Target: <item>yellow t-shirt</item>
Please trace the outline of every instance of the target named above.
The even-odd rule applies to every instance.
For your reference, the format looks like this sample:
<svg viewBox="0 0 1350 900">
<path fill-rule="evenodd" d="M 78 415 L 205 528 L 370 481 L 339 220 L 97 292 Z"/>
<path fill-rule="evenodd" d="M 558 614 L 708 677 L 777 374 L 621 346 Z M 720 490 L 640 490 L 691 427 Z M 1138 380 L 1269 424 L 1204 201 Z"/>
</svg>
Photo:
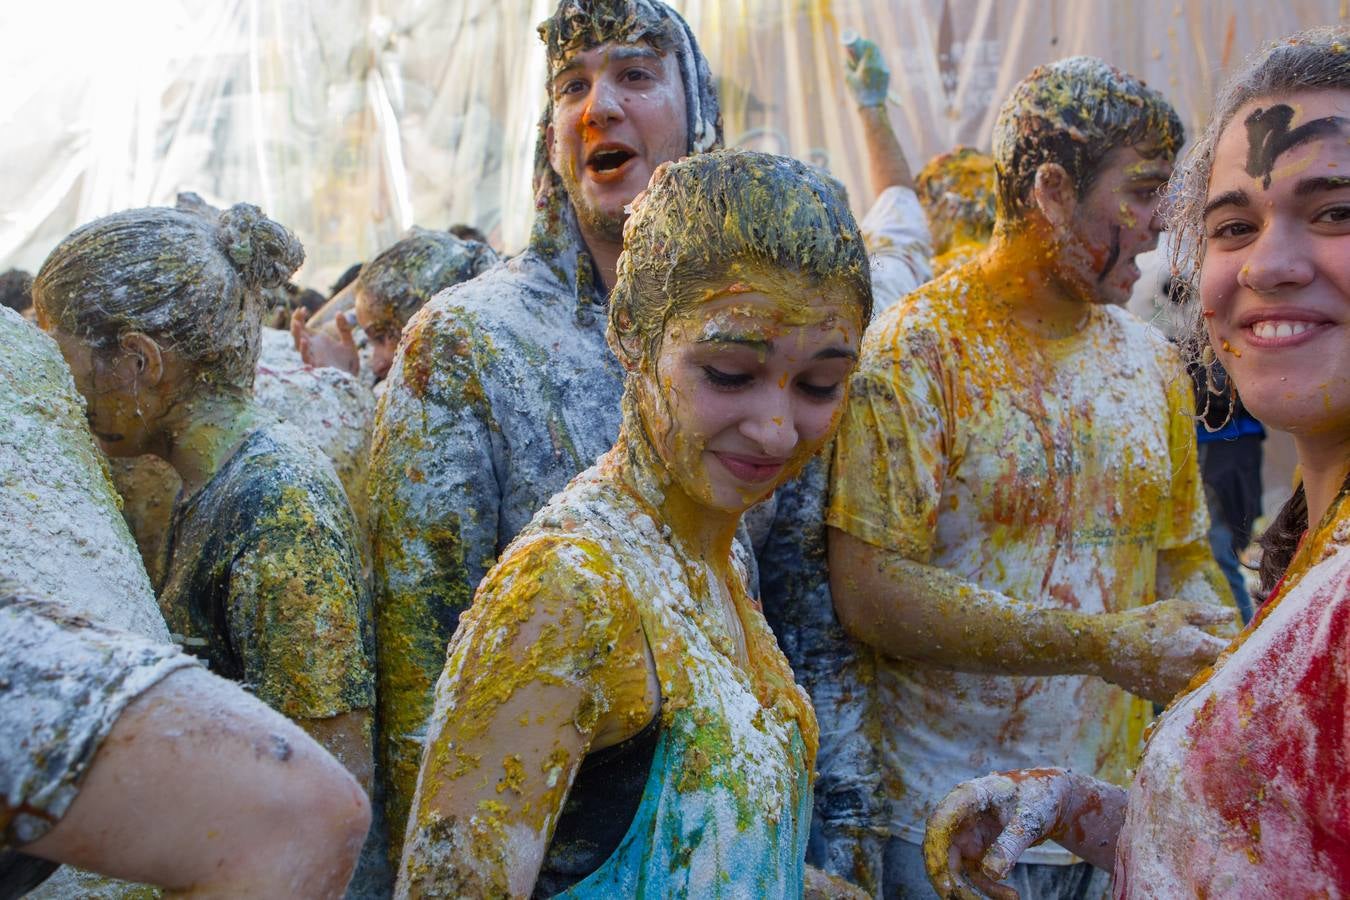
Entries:
<svg viewBox="0 0 1350 900">
<path fill-rule="evenodd" d="M 979 281 L 978 268 L 970 264 L 924 287 L 877 319 L 866 335 L 836 448 L 828 523 L 852 536 L 1021 601 L 1092 613 L 1130 609 L 1156 600 L 1157 552 L 1205 541 L 1208 523 L 1196 459 L 1191 385 L 1173 349 L 1150 327 L 1117 307 L 1088 307 L 1086 327 L 1070 337 L 1049 340 L 1023 329 Z M 931 807 L 960 781 L 998 770 L 1058 764 L 1121 783 L 1136 755 L 1148 706 L 1101 679 L 1079 676 L 1022 677 L 953 672 L 898 658 L 877 660 L 885 787 L 897 836 L 919 843 Z M 1051 844 L 1027 852 L 1025 862 L 1068 862 L 1069 855 Z"/>
</svg>

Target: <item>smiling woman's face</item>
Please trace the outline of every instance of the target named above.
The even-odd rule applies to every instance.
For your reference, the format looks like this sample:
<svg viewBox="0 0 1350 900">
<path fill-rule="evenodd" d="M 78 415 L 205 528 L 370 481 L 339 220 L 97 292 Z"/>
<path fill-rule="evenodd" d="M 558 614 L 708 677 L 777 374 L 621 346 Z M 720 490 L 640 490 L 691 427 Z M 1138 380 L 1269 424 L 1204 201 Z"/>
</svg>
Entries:
<svg viewBox="0 0 1350 900">
<path fill-rule="evenodd" d="M 765 497 L 809 460 L 832 437 L 844 397 L 846 381 L 856 362 L 862 325 L 858 304 L 827 299 L 827 292 L 799 277 L 780 275 L 733 284 L 666 326 L 655 371 L 643 375 L 647 426 L 665 464 L 680 487 L 697 502 L 726 511 L 742 511 Z"/>
<path fill-rule="evenodd" d="M 1350 92 L 1328 90 L 1259 99 L 1240 108 L 1217 141 L 1204 215 L 1205 255 L 1200 276 L 1200 295 L 1210 339 L 1219 360 L 1232 376 L 1245 405 L 1268 425 L 1299 435 L 1350 436 Z"/>
</svg>

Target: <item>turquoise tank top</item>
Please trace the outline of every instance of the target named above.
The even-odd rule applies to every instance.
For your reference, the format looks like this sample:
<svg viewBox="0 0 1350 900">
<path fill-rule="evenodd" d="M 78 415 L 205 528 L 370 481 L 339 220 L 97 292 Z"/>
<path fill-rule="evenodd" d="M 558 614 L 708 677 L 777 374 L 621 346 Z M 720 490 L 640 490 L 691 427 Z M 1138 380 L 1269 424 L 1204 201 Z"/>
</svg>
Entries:
<svg viewBox="0 0 1350 900">
<path fill-rule="evenodd" d="M 713 570 L 674 547 L 641 500 L 606 479 L 601 465 L 577 478 L 553 503 L 566 499 L 566 531 L 598 542 L 607 549 L 637 606 L 661 687 L 660 729 L 649 773 L 636 814 L 617 848 L 599 868 L 555 897 L 566 898 L 801 898 L 812 795 L 810 766 L 803 736 L 792 704 L 768 685 L 772 679 L 783 678 L 782 689 L 800 692 L 763 617 L 746 588 L 745 567 L 736 560 L 737 577 L 729 587 L 741 620 L 750 666 L 737 662 L 736 644 L 708 588 Z M 530 529 L 546 533 L 558 524 L 545 510 Z"/>
</svg>

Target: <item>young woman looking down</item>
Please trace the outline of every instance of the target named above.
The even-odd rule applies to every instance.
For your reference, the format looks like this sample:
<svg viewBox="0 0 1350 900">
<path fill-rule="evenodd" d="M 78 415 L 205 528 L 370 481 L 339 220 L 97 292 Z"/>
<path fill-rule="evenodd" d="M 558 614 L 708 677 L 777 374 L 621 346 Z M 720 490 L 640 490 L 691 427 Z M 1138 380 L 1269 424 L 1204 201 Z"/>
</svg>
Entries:
<svg viewBox="0 0 1350 900">
<path fill-rule="evenodd" d="M 484 579 L 452 642 L 437 694 L 399 877 L 398 894 L 500 896 L 801 896 L 816 736 L 815 717 L 746 587 L 745 570 L 732 548 L 740 515 L 800 468 L 831 438 L 871 305 L 867 256 L 842 190 L 809 167 L 788 159 L 739 151 L 717 151 L 661 166 L 629 218 L 609 315 L 608 341 L 626 370 L 621 434 L 615 446 L 539 512 Z"/>
</svg>

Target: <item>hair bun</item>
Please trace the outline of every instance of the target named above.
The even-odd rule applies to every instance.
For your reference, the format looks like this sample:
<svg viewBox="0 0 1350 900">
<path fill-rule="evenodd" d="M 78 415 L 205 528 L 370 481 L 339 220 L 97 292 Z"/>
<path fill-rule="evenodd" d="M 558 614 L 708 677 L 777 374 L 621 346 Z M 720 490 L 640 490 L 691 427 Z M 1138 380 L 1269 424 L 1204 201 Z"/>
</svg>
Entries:
<svg viewBox="0 0 1350 900">
<path fill-rule="evenodd" d="M 304 261 L 305 256 L 303 247 L 295 236 L 281 225 L 266 217 L 257 206 L 239 202 L 221 214 L 217 228 L 217 236 L 224 250 L 248 288 L 253 289 L 275 287 L 285 283 Z"/>
</svg>

